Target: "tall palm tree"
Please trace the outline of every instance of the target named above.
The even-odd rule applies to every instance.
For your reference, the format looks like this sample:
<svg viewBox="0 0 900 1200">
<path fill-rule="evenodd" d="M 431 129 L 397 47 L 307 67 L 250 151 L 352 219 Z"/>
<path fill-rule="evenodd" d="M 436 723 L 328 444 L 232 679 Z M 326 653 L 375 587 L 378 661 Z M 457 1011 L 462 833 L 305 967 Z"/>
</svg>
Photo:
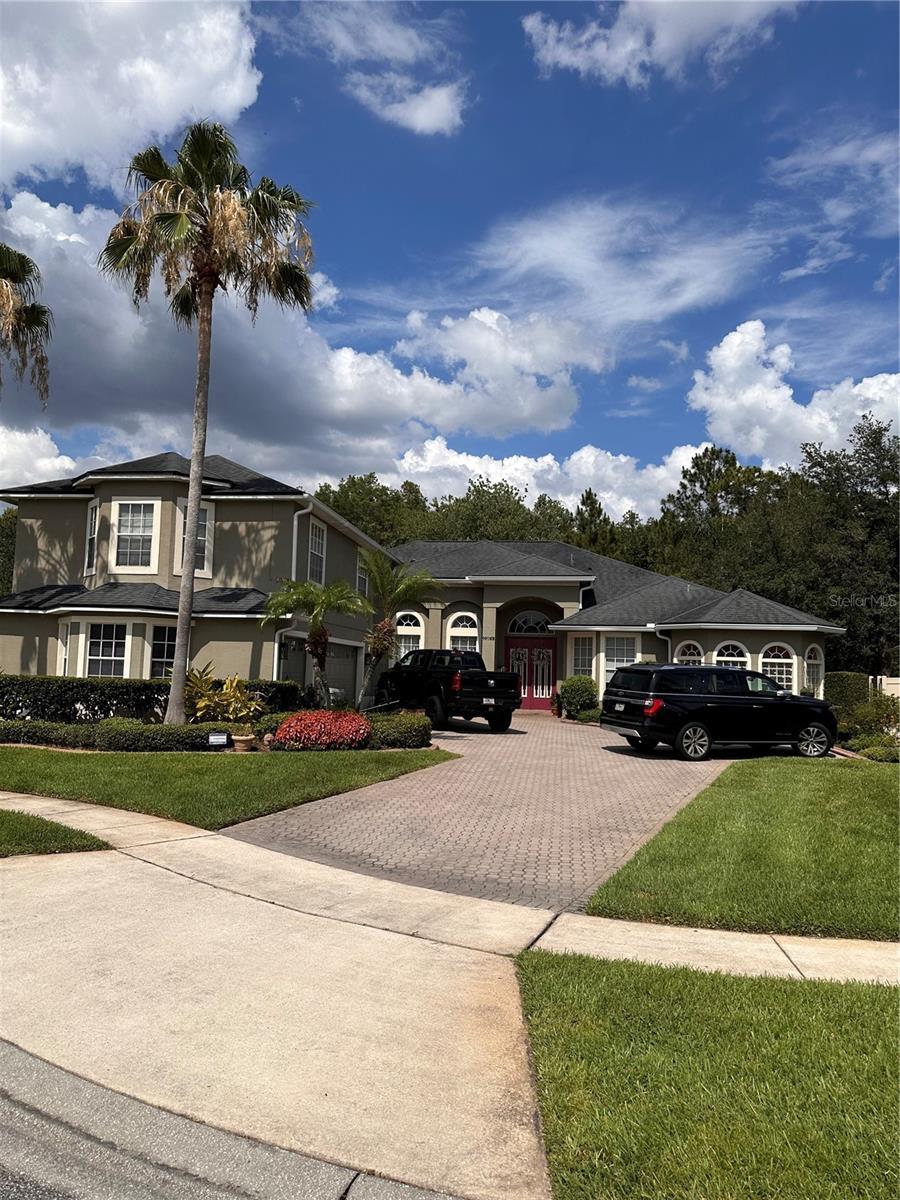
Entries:
<svg viewBox="0 0 900 1200">
<path fill-rule="evenodd" d="M 326 672 L 326 662 L 330 633 L 325 623 L 327 614 L 366 615 L 372 610 L 368 600 L 345 580 L 339 580 L 323 585 L 308 581 L 283 580 L 281 587 L 267 598 L 265 624 L 298 613 L 307 617 L 308 631 L 305 648 L 313 661 L 314 685 L 324 708 L 330 708 L 331 704 Z"/>
<path fill-rule="evenodd" d="M 424 570 L 411 570 L 406 563 L 393 564 L 386 554 L 375 551 L 365 551 L 361 556 L 368 575 L 373 623 L 366 636 L 369 653 L 369 661 L 357 701 L 357 708 L 361 708 L 380 664 L 396 647 L 396 616 L 399 611 L 422 604 L 439 596 L 441 586 L 436 579 Z"/>
<path fill-rule="evenodd" d="M 165 720 L 178 725 L 184 722 L 184 685 L 188 659 L 198 521 L 207 430 L 213 303 L 218 290 L 231 290 L 243 299 L 255 320 L 260 297 L 270 297 L 283 307 L 311 308 L 312 287 L 308 272 L 312 248 L 303 220 L 312 205 L 290 186 L 279 186 L 264 176 L 253 186 L 248 170 L 238 161 L 235 143 L 222 125 L 203 121 L 190 125 L 172 163 L 157 146 L 149 146 L 132 159 L 127 183 L 137 197 L 125 208 L 98 259 L 101 271 L 129 283 L 136 306 L 147 299 L 152 276 L 159 270 L 175 323 L 189 328 L 196 320 L 198 333 L 192 444 L 181 582 L 170 693 Z"/>
<path fill-rule="evenodd" d="M 36 301 L 41 285 L 41 276 L 37 265 L 27 256 L 4 243 L 0 243 L 0 354 L 10 362 L 17 378 L 21 381 L 30 366 L 30 381 L 45 407 L 49 396 L 49 367 L 46 349 L 52 335 L 52 314 L 50 308 Z"/>
</svg>

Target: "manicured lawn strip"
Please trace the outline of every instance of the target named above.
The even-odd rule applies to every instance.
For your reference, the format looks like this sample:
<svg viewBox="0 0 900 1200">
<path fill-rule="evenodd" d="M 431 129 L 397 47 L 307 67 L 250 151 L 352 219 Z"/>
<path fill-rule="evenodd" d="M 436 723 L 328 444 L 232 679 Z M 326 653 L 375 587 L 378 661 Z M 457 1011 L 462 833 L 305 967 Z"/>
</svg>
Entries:
<svg viewBox="0 0 900 1200">
<path fill-rule="evenodd" d="M 110 849 L 106 843 L 88 833 L 70 828 L 58 823 L 26 813 L 8 810 L 0 810 L 0 858 L 32 854 L 45 854 Z"/>
<path fill-rule="evenodd" d="M 212 830 L 448 761 L 456 756 L 442 750 L 297 752 L 244 755 L 226 754 L 149 752 L 94 754 L 0 746 L 0 789 L 87 801 L 168 818 Z"/>
<path fill-rule="evenodd" d="M 586 910 L 592 915 L 717 928 L 888 940 L 898 939 L 898 832 L 897 771 L 889 766 L 850 760 L 811 762 L 778 758 L 761 758 L 734 763 L 594 894 Z"/>
<path fill-rule="evenodd" d="M 897 1121 L 896 990 L 875 985 L 746 978 L 532 951 L 519 956 L 519 976 L 532 1047 L 555 1200 L 821 1200 L 895 1200 L 897 1189 L 895 1130 Z"/>
</svg>

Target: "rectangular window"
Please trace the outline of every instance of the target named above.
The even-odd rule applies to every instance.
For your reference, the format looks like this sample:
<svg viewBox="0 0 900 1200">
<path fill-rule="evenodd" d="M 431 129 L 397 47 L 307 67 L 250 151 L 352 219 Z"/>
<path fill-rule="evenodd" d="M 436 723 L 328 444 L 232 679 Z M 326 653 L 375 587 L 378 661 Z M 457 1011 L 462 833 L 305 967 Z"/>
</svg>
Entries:
<svg viewBox="0 0 900 1200">
<path fill-rule="evenodd" d="M 67 622 L 59 625 L 59 635 L 60 649 L 58 666 L 59 666 L 58 674 L 65 677 L 68 673 L 69 640 L 70 628 L 69 623 Z"/>
<path fill-rule="evenodd" d="M 197 539 L 195 557 L 195 572 L 203 572 L 207 570 L 207 559 L 208 529 L 209 523 L 207 506 L 201 505 L 199 510 L 198 517 Z M 186 530 L 184 516 L 184 512 L 182 508 L 182 529 L 180 569 L 184 561 L 184 546 Z"/>
<path fill-rule="evenodd" d="M 607 684 L 611 681 L 613 675 L 619 667 L 632 664 L 636 657 L 636 642 L 635 637 L 615 636 L 605 638 L 605 680 Z"/>
<path fill-rule="evenodd" d="M 153 546 L 156 505 L 151 501 L 128 502 L 120 501 L 117 506 L 116 548 L 115 567 L 153 569 Z"/>
<path fill-rule="evenodd" d="M 176 630 L 174 626 L 154 626 L 152 634 L 150 674 L 150 679 L 170 678 L 174 661 Z"/>
<path fill-rule="evenodd" d="M 593 636 L 576 636 L 573 640 L 573 675 L 580 675 L 593 676 L 593 664 L 594 642 Z"/>
<path fill-rule="evenodd" d="M 357 553 L 357 576 L 356 585 L 357 589 L 363 596 L 368 597 L 369 581 L 369 574 L 360 550 Z"/>
<path fill-rule="evenodd" d="M 326 530 L 324 526 L 311 519 L 310 528 L 309 559 L 308 566 L 308 580 L 320 584 L 324 584 L 325 576 Z"/>
<path fill-rule="evenodd" d="M 89 630 L 87 668 L 86 675 L 92 676 L 125 678 L 126 639 L 126 624 L 90 623 Z"/>
<path fill-rule="evenodd" d="M 86 539 L 84 574 L 89 575 L 95 571 L 96 563 L 97 533 L 99 509 L 99 501 L 95 500 L 89 503 L 87 518 Z"/>
</svg>

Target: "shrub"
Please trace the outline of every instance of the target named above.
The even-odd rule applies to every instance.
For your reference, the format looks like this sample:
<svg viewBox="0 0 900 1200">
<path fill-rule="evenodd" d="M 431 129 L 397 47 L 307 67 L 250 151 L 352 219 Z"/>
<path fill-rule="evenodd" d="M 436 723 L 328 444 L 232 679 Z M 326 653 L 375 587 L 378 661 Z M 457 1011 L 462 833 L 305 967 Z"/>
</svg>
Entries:
<svg viewBox="0 0 900 1200">
<path fill-rule="evenodd" d="M 368 744 L 372 730 L 370 722 L 356 712 L 320 709 L 296 713 L 285 720 L 274 735 L 273 750 L 319 750 L 362 749 Z"/>
<path fill-rule="evenodd" d="M 826 672 L 824 676 L 823 697 L 833 705 L 840 730 L 850 729 L 848 723 L 851 713 L 858 705 L 866 703 L 869 698 L 869 679 L 867 675 L 857 672 Z"/>
<path fill-rule="evenodd" d="M 0 720 L 0 743 L 17 743 L 33 745 L 58 746 L 70 748 L 93 748 L 96 743 L 96 725 L 84 723 L 78 724 L 68 724 L 52 721 L 12 719 L 14 720 Z"/>
<path fill-rule="evenodd" d="M 256 718 L 252 723 L 253 731 L 258 738 L 262 738 L 267 734 L 275 734 L 284 721 L 295 714 L 294 711 L 284 711 L 266 713 Z"/>
<path fill-rule="evenodd" d="M 570 717 L 576 717 L 581 711 L 597 708 L 598 694 L 597 685 L 591 677 L 579 675 L 567 678 L 560 686 L 559 695 L 566 715 Z"/>
<path fill-rule="evenodd" d="M 576 714 L 576 720 L 583 723 L 600 723 L 602 716 L 602 709 L 598 708 L 591 708 L 582 710 Z"/>
<path fill-rule="evenodd" d="M 847 749 L 858 752 L 875 747 L 892 746 L 898 745 L 896 737 L 887 733 L 864 733 L 849 739 L 845 744 Z"/>
<path fill-rule="evenodd" d="M 410 749 L 425 748 L 430 744 L 432 729 L 429 719 L 424 715 L 413 713 L 398 713 L 394 714 L 373 714 L 369 719 L 371 727 L 370 749 L 394 749 L 399 748 Z"/>
<path fill-rule="evenodd" d="M 237 731 L 226 723 L 199 723 L 181 726 L 165 725 L 149 725 L 133 719 L 121 718 L 110 718 L 96 725 L 96 748 L 109 751 L 197 751 L 210 749 L 208 735 L 213 732 L 233 733 Z"/>
<path fill-rule="evenodd" d="M 258 693 L 250 691 L 248 686 L 235 675 L 218 682 L 214 677 L 212 665 L 208 663 L 201 668 L 190 670 L 187 675 L 185 691 L 185 711 L 191 723 L 222 721 L 233 723 L 245 723 L 250 721 L 265 709 L 265 705 Z"/>
<path fill-rule="evenodd" d="M 896 763 L 900 762 L 900 746 L 876 745 L 860 751 L 861 756 L 873 762 L 886 763 Z"/>
</svg>

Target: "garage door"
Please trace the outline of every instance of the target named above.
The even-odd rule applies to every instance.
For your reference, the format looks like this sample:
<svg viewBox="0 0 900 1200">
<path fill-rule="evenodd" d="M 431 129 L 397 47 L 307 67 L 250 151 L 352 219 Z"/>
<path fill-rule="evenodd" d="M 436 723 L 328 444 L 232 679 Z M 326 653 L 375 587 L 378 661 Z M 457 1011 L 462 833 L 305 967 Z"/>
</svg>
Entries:
<svg viewBox="0 0 900 1200">
<path fill-rule="evenodd" d="M 327 671 L 328 683 L 335 700 L 343 699 L 352 704 L 356 700 L 356 677 L 358 648 L 333 643 L 329 644 L 327 659 Z M 342 698 L 334 695 L 335 691 L 343 693 Z"/>
</svg>

